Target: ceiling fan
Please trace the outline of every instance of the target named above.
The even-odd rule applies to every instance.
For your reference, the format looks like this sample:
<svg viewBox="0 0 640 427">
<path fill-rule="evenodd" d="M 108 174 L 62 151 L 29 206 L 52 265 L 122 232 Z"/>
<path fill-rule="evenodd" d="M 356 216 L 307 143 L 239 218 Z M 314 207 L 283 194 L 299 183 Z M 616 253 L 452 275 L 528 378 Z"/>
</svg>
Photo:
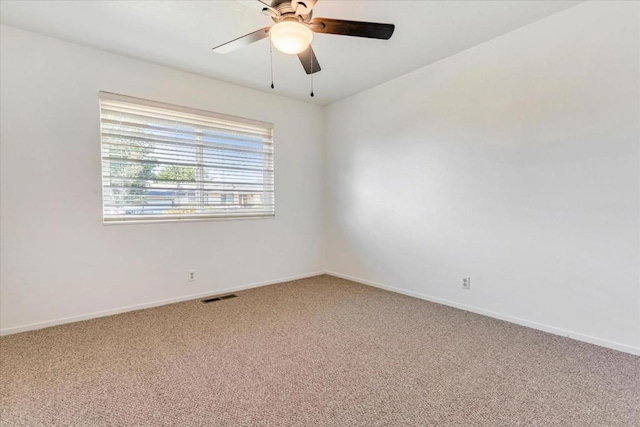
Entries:
<svg viewBox="0 0 640 427">
<path fill-rule="evenodd" d="M 324 18 L 312 18 L 313 8 L 319 0 L 259 0 L 265 7 L 261 11 L 272 18 L 275 24 L 269 27 L 265 27 L 213 48 L 216 53 L 227 53 L 265 38 L 270 37 L 272 43 L 277 49 L 286 54 L 294 54 L 298 56 L 307 74 L 312 74 L 322 70 L 310 44 L 313 38 L 313 33 L 321 33 L 343 35 L 388 40 L 392 35 L 396 26 L 392 24 L 352 21 Z"/>
</svg>

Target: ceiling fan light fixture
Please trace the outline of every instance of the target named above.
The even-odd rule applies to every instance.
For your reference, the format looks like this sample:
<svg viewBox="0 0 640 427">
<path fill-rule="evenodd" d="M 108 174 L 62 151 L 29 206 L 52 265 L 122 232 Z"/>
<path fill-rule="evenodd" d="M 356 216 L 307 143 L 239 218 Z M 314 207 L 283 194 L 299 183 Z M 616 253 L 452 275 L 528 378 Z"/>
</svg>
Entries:
<svg viewBox="0 0 640 427">
<path fill-rule="evenodd" d="M 271 27 L 270 32 L 271 40 L 274 46 L 280 51 L 286 54 L 297 54 L 306 50 L 310 44 L 313 38 L 313 33 L 309 27 L 298 22 L 292 21 L 284 21 L 275 24 Z"/>
</svg>

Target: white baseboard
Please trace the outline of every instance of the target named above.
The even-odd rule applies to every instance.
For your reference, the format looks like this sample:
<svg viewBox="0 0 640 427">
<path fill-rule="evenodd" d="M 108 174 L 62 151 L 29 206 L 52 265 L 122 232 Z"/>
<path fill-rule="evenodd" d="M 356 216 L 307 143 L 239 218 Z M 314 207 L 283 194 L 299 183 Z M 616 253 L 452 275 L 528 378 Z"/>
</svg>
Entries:
<svg viewBox="0 0 640 427">
<path fill-rule="evenodd" d="M 385 285 L 379 283 L 332 271 L 325 271 L 326 274 L 370 286 L 413 297 L 448 306 L 506 321 L 557 335 L 592 344 L 640 356 L 640 347 L 636 347 L 571 331 L 496 312 L 452 301 Z"/>
<path fill-rule="evenodd" d="M 563 329 L 476 307 L 415 292 L 405 290 L 333 271 L 326 270 L 243 285 L 222 289 L 216 289 L 205 292 L 114 309 L 63 318 L 4 329 L 0 329 L 0 336 L 8 335 L 91 319 L 191 300 L 208 296 L 238 291 L 326 274 L 374 287 L 452 307 L 483 315 L 580 341 L 640 356 L 640 348 Z"/>
<path fill-rule="evenodd" d="M 166 299 L 114 309 L 63 318 L 4 329 L 0 329 L 0 336 L 8 335 L 70 323 L 102 317 L 133 311 L 201 298 L 208 296 L 234 292 L 278 283 L 301 279 L 312 277 L 324 274 L 324 270 L 310 273 L 243 285 L 222 289 L 216 289 L 201 293 Z"/>
</svg>

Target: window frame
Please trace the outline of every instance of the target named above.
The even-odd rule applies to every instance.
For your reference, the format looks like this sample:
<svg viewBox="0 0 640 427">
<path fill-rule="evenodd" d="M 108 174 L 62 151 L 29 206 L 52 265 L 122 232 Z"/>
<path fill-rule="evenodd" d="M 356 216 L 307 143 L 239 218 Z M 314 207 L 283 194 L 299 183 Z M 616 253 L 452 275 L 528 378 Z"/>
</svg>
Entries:
<svg viewBox="0 0 640 427">
<path fill-rule="evenodd" d="M 275 218 L 276 213 L 275 198 L 275 160 L 274 127 L 272 123 L 193 108 L 104 91 L 99 91 L 98 95 L 100 143 L 102 221 L 104 225 L 143 224 L 175 222 L 247 220 Z M 263 176 L 268 178 L 262 185 L 262 190 L 255 192 L 264 194 L 271 192 L 269 209 L 248 213 L 231 204 L 237 211 L 232 213 L 228 212 L 221 214 L 161 214 L 149 215 L 133 214 L 111 215 L 107 213 L 106 200 L 106 191 L 111 185 L 106 183 L 105 170 L 105 165 L 110 162 L 104 153 L 105 147 L 110 145 L 103 141 L 103 100 L 110 101 L 122 102 L 139 106 L 169 111 L 174 113 L 204 117 L 240 126 L 245 126 L 259 128 L 270 133 L 268 141 L 263 141 L 263 147 L 269 147 L 265 154 L 265 162 L 271 166 L 264 166 Z M 203 202 L 208 200 L 210 193 L 219 193 L 221 198 L 227 203 L 230 195 L 234 199 L 240 199 L 240 193 L 222 189 L 206 189 L 201 179 L 207 166 L 194 166 L 196 177 L 197 188 L 193 190 L 200 206 L 204 206 Z M 195 152 L 196 159 L 202 159 L 203 151 L 206 147 L 195 141 L 201 141 L 205 132 L 194 125 L 194 134 L 197 135 L 193 145 Z M 226 184 L 223 180 L 219 182 L 220 186 Z M 270 192 L 264 189 L 271 186 Z"/>
</svg>

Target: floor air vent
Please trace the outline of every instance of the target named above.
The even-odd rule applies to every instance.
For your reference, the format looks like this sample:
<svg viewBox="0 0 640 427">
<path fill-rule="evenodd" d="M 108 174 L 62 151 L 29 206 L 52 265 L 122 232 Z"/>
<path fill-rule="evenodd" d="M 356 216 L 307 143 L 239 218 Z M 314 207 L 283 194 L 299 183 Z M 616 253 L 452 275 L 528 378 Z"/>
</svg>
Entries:
<svg viewBox="0 0 640 427">
<path fill-rule="evenodd" d="M 235 298 L 238 296 L 234 294 L 229 294 L 231 295 L 226 295 L 218 297 L 209 298 L 209 299 L 202 300 L 203 303 L 209 303 L 213 302 L 228 299 Z"/>
</svg>

